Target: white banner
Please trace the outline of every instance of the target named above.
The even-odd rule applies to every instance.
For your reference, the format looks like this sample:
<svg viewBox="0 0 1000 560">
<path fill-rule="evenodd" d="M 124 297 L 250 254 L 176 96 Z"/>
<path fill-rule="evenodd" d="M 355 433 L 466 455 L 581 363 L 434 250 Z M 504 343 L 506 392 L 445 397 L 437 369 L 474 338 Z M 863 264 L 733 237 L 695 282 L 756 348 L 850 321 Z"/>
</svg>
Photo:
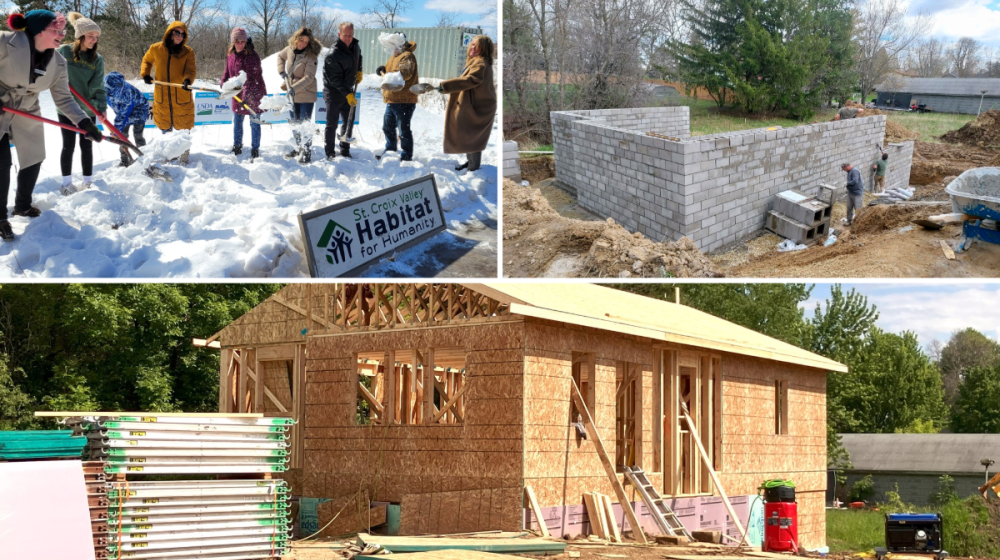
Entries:
<svg viewBox="0 0 1000 560">
<path fill-rule="evenodd" d="M 387 188 L 325 208 L 299 215 L 300 226 L 305 244 L 310 273 L 314 277 L 356 277 L 383 257 L 401 251 L 445 230 L 444 215 L 434 175 L 430 174 L 414 180 Z"/>
</svg>

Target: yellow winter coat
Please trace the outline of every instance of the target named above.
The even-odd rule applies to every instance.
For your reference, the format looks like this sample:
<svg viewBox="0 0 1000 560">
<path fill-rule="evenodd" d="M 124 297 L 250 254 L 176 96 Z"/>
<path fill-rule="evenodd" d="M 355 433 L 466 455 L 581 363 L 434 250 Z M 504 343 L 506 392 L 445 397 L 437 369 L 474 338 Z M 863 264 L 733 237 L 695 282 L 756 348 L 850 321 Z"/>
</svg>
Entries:
<svg viewBox="0 0 1000 560">
<path fill-rule="evenodd" d="M 141 75 L 152 75 L 156 81 L 180 84 L 187 78 L 192 84 L 196 77 L 195 53 L 186 43 L 188 30 L 181 21 L 174 21 L 168 27 L 161 42 L 151 45 L 142 60 Z M 152 111 L 155 123 L 161 130 L 176 129 L 190 129 L 194 127 L 195 117 L 194 93 L 177 87 L 156 85 L 154 95 L 154 101 Z M 168 41 L 172 41 L 171 35 L 174 29 L 180 28 L 185 34 L 185 38 L 173 55 L 167 48 Z"/>
</svg>

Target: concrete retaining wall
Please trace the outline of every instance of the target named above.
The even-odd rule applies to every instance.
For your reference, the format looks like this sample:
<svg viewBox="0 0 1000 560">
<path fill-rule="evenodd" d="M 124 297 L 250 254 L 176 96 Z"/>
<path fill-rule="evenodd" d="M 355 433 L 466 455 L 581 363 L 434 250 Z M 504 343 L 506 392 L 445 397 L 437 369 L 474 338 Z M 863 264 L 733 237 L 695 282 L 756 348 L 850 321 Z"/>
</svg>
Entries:
<svg viewBox="0 0 1000 560">
<path fill-rule="evenodd" d="M 688 236 L 704 251 L 711 251 L 761 229 L 776 193 L 793 187 L 815 195 L 821 183 L 843 186 L 847 179 L 839 164 L 849 162 L 860 168 L 869 191 L 873 174 L 870 167 L 880 155 L 874 144 L 883 142 L 886 116 L 882 115 L 787 128 L 756 129 L 697 137 L 689 136 L 689 112 L 686 106 L 595 111 L 559 112 L 551 113 L 557 179 L 576 190 L 580 205 L 601 215 L 613 218 L 631 231 L 639 231 L 656 242 Z M 908 185 L 912 142 L 890 147 L 890 175 L 888 185 Z M 674 141 L 646 134 L 650 132 L 679 139 Z"/>
<path fill-rule="evenodd" d="M 519 164 L 518 144 L 513 141 L 503 141 L 503 158 L 502 173 L 504 178 L 508 178 L 519 184 L 522 179 Z"/>
</svg>

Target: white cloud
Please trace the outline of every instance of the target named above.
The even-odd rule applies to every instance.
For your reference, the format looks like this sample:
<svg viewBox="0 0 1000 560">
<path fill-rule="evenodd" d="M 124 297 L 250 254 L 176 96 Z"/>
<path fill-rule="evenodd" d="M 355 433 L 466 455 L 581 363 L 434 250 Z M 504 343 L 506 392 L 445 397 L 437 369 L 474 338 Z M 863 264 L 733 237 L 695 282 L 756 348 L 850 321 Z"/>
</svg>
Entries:
<svg viewBox="0 0 1000 560">
<path fill-rule="evenodd" d="M 947 38 L 951 40 L 967 36 L 988 43 L 994 43 L 1000 35 L 1000 11 L 989 6 L 990 2 L 985 2 L 981 0 L 970 0 L 934 13 L 934 24 L 931 34 L 935 36 Z"/>
<path fill-rule="evenodd" d="M 995 286 L 973 287 L 956 286 L 948 292 L 926 288 L 900 286 L 899 290 L 889 293 L 868 293 L 869 302 L 877 305 L 880 314 L 879 325 L 890 332 L 913 331 L 918 334 L 921 344 L 928 344 L 935 338 L 945 343 L 952 332 L 971 327 L 1000 341 L 1000 328 L 993 313 L 976 313 L 971 310 L 1000 310 L 1000 288 Z M 861 287 L 862 294 L 866 291 Z"/>
<path fill-rule="evenodd" d="M 424 9 L 434 10 L 438 10 L 446 12 L 454 12 L 475 14 L 485 11 L 480 1 L 460 0 L 431 0 L 424 5 Z"/>
</svg>

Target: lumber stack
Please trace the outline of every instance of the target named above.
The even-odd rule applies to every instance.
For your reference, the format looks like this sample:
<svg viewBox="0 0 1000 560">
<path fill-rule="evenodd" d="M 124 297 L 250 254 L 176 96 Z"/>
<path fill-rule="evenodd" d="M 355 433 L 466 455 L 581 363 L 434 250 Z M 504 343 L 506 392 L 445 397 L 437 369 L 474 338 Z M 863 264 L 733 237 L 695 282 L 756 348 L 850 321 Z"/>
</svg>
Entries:
<svg viewBox="0 0 1000 560">
<path fill-rule="evenodd" d="M 62 421 L 85 436 L 84 462 L 96 557 L 100 559 L 243 560 L 279 557 L 286 553 L 291 531 L 289 487 L 284 481 L 269 478 L 288 469 L 288 427 L 294 423 L 289 418 L 201 417 L 195 415 L 145 416 L 89 416 L 84 413 Z"/>
<path fill-rule="evenodd" d="M 79 459 L 86 442 L 85 438 L 77 436 L 70 430 L 37 430 L 33 431 L 0 431 L 0 461 L 34 460 L 45 459 Z"/>
</svg>

